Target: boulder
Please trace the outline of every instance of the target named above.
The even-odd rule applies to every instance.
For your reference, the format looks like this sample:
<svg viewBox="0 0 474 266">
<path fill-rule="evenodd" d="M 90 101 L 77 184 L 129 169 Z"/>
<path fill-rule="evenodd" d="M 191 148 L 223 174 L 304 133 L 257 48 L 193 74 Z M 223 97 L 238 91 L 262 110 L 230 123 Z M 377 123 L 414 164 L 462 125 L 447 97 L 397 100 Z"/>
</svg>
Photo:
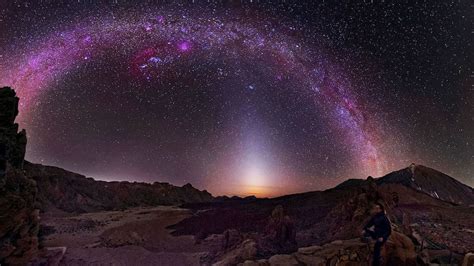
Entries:
<svg viewBox="0 0 474 266">
<path fill-rule="evenodd" d="M 240 241 L 241 243 L 242 237 L 238 230 L 232 229 L 227 229 L 223 234 L 222 245 L 222 249 L 224 250 L 228 250 L 228 249 L 233 247 L 239 243 Z"/>
<path fill-rule="evenodd" d="M 240 266 L 268 266 L 270 265 L 268 261 L 268 260 L 263 259 L 255 261 L 247 260 L 243 263 L 237 264 Z"/>
<path fill-rule="evenodd" d="M 214 265 L 216 266 L 235 265 L 242 262 L 249 260 L 251 260 L 255 258 L 257 254 L 257 247 L 256 242 L 250 239 L 247 239 L 234 249 L 225 254 L 219 261 L 213 264 Z"/>
<path fill-rule="evenodd" d="M 467 253 L 464 257 L 462 264 L 462 266 L 473 266 L 474 264 L 474 253 Z"/>
<path fill-rule="evenodd" d="M 303 264 L 305 265 L 320 266 L 324 266 L 326 265 L 326 261 L 324 258 L 320 257 L 311 254 L 307 254 L 299 253 L 299 252 L 294 255 L 297 260 L 298 261 Z"/>
<path fill-rule="evenodd" d="M 315 245 L 315 246 L 302 247 L 298 249 L 298 253 L 303 254 L 312 254 L 322 249 L 322 247 L 320 246 Z"/>
<path fill-rule="evenodd" d="M 298 261 L 291 255 L 284 254 L 282 255 L 276 255 L 272 256 L 269 260 L 270 265 L 273 266 L 286 266 L 299 265 Z"/>
<path fill-rule="evenodd" d="M 365 262 L 346 261 L 341 261 L 336 265 L 339 266 L 367 266 L 367 263 Z"/>
<path fill-rule="evenodd" d="M 415 250 L 415 246 L 410 238 L 396 231 L 392 231 L 392 233 L 387 241 L 384 246 L 382 251 L 382 255 L 387 265 L 416 265 L 416 261 L 417 255 Z"/>
</svg>

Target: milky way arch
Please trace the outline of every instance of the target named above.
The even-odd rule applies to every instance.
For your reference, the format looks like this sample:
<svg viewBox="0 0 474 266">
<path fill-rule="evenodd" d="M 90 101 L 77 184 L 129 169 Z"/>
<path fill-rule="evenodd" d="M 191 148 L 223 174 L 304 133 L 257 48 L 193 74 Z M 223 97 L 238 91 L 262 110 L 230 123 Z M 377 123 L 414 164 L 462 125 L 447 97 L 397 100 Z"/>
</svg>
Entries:
<svg viewBox="0 0 474 266">
<path fill-rule="evenodd" d="M 318 48 L 300 39 L 294 32 L 294 28 L 281 26 L 272 22 L 253 22 L 244 18 L 206 18 L 194 15 L 184 15 L 175 13 L 158 12 L 151 14 L 135 16 L 93 18 L 58 29 L 51 30 L 49 35 L 36 37 L 35 45 L 24 47 L 20 52 L 10 51 L 1 68 L 0 84 L 14 87 L 22 99 L 20 120 L 25 120 L 33 114 L 29 112 L 30 108 L 43 93 L 54 88 L 54 82 L 67 76 L 70 71 L 104 54 L 117 52 L 127 58 L 129 74 L 140 79 L 163 79 L 167 72 L 184 58 L 193 57 L 229 57 L 247 61 L 261 60 L 272 66 L 275 82 L 282 81 L 290 77 L 299 81 L 300 85 L 295 90 L 313 98 L 315 112 L 325 112 L 332 118 L 328 125 L 344 132 L 344 139 L 354 147 L 352 156 L 357 163 L 371 173 L 378 173 L 385 170 L 385 159 L 379 148 L 379 126 L 360 102 L 354 88 L 344 79 L 345 75 Z"/>
</svg>

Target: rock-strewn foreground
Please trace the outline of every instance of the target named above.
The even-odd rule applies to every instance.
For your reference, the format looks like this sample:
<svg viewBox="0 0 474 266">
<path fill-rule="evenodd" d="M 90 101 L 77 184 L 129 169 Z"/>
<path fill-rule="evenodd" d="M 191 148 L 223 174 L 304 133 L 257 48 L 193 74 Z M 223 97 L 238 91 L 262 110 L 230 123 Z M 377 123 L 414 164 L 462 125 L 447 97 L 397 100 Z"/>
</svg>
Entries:
<svg viewBox="0 0 474 266">
<path fill-rule="evenodd" d="M 248 259 L 252 253 L 252 241 L 244 242 L 238 255 L 240 259 L 235 256 L 238 252 L 228 253 L 233 254 L 216 263 L 215 265 L 228 265 L 235 264 L 248 266 L 267 265 L 313 265 L 317 266 L 334 265 L 368 265 L 371 259 L 370 254 L 370 250 L 374 248 L 372 244 L 362 242 L 358 239 L 353 239 L 349 240 L 338 240 L 319 246 L 317 245 L 299 248 L 296 252 L 289 254 L 282 254 L 274 255 L 267 259 L 254 260 Z M 415 247 L 409 238 L 396 232 L 387 242 L 384 256 L 388 265 L 416 265 L 417 255 L 415 251 Z"/>
</svg>

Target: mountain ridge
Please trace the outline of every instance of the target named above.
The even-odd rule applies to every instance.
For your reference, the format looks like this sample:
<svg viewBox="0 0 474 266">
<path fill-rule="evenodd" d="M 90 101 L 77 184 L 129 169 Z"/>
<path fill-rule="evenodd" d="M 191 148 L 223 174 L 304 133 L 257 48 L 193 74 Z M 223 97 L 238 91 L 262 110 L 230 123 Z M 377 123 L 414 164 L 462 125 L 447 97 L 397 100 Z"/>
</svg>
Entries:
<svg viewBox="0 0 474 266">
<path fill-rule="evenodd" d="M 349 179 L 337 185 L 334 189 L 342 189 L 364 185 L 371 179 L 378 185 L 396 184 L 400 184 L 426 194 L 434 198 L 455 204 L 474 205 L 474 189 L 471 187 L 450 176 L 432 168 L 425 166 L 412 163 L 412 164 L 405 168 L 391 172 L 381 177 L 375 178 L 370 176 L 366 179 Z"/>
<path fill-rule="evenodd" d="M 46 166 L 25 161 L 24 169 L 27 176 L 38 183 L 38 201 L 42 203 L 43 210 L 54 208 L 68 212 L 84 212 L 119 209 L 137 206 L 170 205 L 216 201 L 227 201 L 231 199 L 238 202 L 242 200 L 251 201 L 258 198 L 254 197 L 239 198 L 234 196 L 230 198 L 223 196 L 215 197 L 206 190 L 197 190 L 189 183 L 180 187 L 164 182 L 155 182 L 151 183 L 128 181 L 106 181 L 98 180 L 54 166 Z M 474 205 L 474 189 L 462 183 L 456 179 L 434 169 L 421 165 L 410 164 L 410 166 L 389 173 L 379 178 L 355 179 L 349 179 L 332 188 L 326 190 L 332 190 L 349 189 L 367 185 L 373 180 L 377 185 L 382 186 L 390 184 L 399 184 L 426 194 L 433 198 L 455 204 Z M 321 191 L 309 191 L 305 192 L 285 195 L 273 198 L 273 199 L 298 197 L 304 194 L 310 195 Z M 430 176 L 436 178 L 437 183 L 429 182 Z M 59 200 L 59 195 L 66 196 L 67 201 Z M 136 190 L 141 196 L 134 196 L 131 190 Z M 120 195 L 115 195 L 114 191 L 121 191 Z M 65 183 L 61 184 L 61 178 L 65 178 Z M 79 189 L 80 185 L 89 189 Z M 54 182 L 56 189 L 51 189 Z M 69 187 L 65 184 L 73 182 Z M 92 193 L 95 189 L 97 193 Z"/>
<path fill-rule="evenodd" d="M 33 180 L 35 180 L 38 188 L 37 200 L 40 204 L 42 211 L 51 211 L 56 210 L 68 212 L 91 212 L 107 210 L 116 210 L 140 206 L 175 205 L 186 203 L 211 201 L 213 198 L 211 194 L 205 190 L 198 190 L 188 183 L 180 187 L 165 183 L 156 182 L 152 183 L 121 181 L 104 181 L 98 180 L 54 166 L 48 166 L 32 163 L 25 161 L 24 170 L 26 176 Z"/>
</svg>

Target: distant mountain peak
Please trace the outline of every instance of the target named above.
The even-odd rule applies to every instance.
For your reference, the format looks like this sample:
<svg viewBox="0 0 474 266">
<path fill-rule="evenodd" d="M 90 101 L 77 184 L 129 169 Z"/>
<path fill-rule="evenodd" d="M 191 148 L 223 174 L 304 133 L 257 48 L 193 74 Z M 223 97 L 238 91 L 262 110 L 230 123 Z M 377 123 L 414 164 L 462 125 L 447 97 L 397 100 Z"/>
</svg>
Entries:
<svg viewBox="0 0 474 266">
<path fill-rule="evenodd" d="M 450 176 L 431 168 L 413 163 L 408 167 L 388 174 L 376 180 L 377 184 L 380 185 L 392 183 L 398 183 L 412 188 L 427 194 L 435 198 L 458 204 L 474 204 L 474 189 L 464 184 Z"/>
<path fill-rule="evenodd" d="M 341 189 L 353 187 L 359 187 L 374 182 L 378 185 L 381 186 L 388 184 L 397 184 L 412 188 L 418 191 L 429 195 L 434 198 L 457 204 L 470 205 L 474 205 L 474 189 L 464 184 L 452 177 L 434 169 L 418 164 L 412 163 L 407 167 L 397 171 L 392 172 L 380 178 L 373 178 L 372 176 L 368 176 L 366 180 L 362 179 L 349 179 L 336 186 L 335 189 Z"/>
</svg>

